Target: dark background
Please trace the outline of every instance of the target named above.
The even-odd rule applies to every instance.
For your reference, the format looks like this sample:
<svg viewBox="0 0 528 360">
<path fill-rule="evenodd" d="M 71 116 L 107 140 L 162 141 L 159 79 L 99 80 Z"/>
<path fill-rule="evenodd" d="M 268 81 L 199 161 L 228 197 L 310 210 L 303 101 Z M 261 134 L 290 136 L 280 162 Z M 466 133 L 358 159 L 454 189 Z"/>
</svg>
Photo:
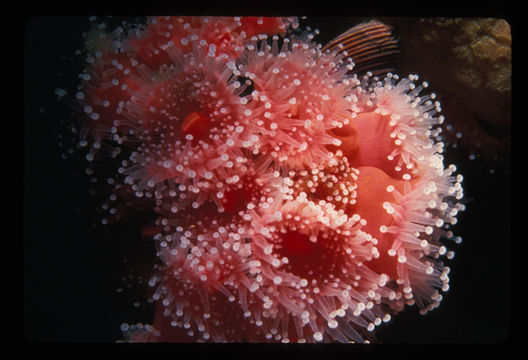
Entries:
<svg viewBox="0 0 528 360">
<path fill-rule="evenodd" d="M 152 256 L 152 245 L 138 238 L 139 221 L 103 228 L 91 228 L 93 219 L 89 210 L 92 205 L 86 178 L 71 176 L 79 167 L 78 160 L 62 160 L 57 136 L 64 130 L 58 119 L 67 119 L 70 111 L 56 102 L 55 87 L 75 87 L 76 68 L 72 59 L 75 50 L 82 47 L 82 32 L 90 29 L 87 17 L 34 17 L 27 19 L 25 29 L 24 131 L 23 306 L 23 333 L 26 340 L 33 342 L 113 342 L 121 338 L 120 323 L 151 322 L 153 309 L 144 300 L 140 290 L 131 288 L 119 293 L 115 290 L 122 287 L 122 277 L 141 272 L 141 266 L 152 267 L 149 263 L 140 263 Z M 467 210 L 461 214 L 454 232 L 464 238 L 462 244 L 447 246 L 457 254 L 448 264 L 451 268 L 450 287 L 439 308 L 424 316 L 418 315 L 416 308 L 409 308 L 376 330 L 377 338 L 384 343 L 506 343 L 512 337 L 510 284 L 511 200 L 511 175 L 509 151 L 491 163 L 485 158 L 470 161 L 462 141 L 456 148 L 447 150 L 446 164 L 455 163 L 464 178 L 464 188 Z M 324 43 L 357 23 L 345 18 L 310 18 L 305 21 L 320 29 L 321 35 L 315 40 Z"/>
</svg>

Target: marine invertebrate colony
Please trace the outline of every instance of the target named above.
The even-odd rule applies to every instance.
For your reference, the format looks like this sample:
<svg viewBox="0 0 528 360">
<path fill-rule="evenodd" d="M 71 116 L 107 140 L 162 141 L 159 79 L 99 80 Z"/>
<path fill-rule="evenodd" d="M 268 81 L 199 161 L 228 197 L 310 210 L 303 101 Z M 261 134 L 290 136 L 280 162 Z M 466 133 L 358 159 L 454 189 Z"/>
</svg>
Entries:
<svg viewBox="0 0 528 360">
<path fill-rule="evenodd" d="M 453 165 L 444 168 L 442 142 L 437 140 L 444 119 L 434 93 L 422 94 L 428 83 L 416 84 L 417 75 L 400 78 L 390 72 L 381 77 L 353 73 L 354 61 L 340 45 L 324 51 L 308 31 L 300 32 L 295 18 L 155 17 L 140 26 L 127 25 L 107 34 L 100 25 L 87 35 L 86 66 L 74 103 L 83 113 L 78 130 L 78 147 L 86 147 L 89 164 L 111 157 L 119 162 L 109 180 L 114 189 L 108 200 L 106 222 L 123 215 L 112 204 L 122 201 L 139 203 L 157 213 L 158 219 L 144 229 L 144 235 L 154 239 L 160 263 L 149 282 L 157 311 L 152 325 L 122 325 L 127 341 L 204 341 L 361 342 L 373 340 L 373 329 L 409 305 L 417 305 L 424 313 L 438 305 L 449 286 L 448 271 L 441 258 L 454 255 L 441 242 L 443 238 L 458 240 L 449 229 L 464 206 L 458 202 L 462 197 L 461 177 Z"/>
</svg>

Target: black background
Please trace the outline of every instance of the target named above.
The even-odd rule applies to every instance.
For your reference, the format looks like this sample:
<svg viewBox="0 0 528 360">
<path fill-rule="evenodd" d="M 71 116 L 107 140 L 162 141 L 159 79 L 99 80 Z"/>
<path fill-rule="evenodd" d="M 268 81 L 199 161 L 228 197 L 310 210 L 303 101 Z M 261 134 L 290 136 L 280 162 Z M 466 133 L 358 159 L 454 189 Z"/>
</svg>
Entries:
<svg viewBox="0 0 528 360">
<path fill-rule="evenodd" d="M 136 271 L 138 266 L 122 262 L 127 258 L 148 258 L 151 246 L 137 239 L 140 226 L 133 223 L 104 228 L 91 229 L 92 218 L 83 209 L 91 207 L 86 179 L 71 176 L 78 164 L 62 159 L 57 137 L 61 130 L 58 119 L 67 117 L 69 110 L 56 103 L 55 88 L 74 85 L 72 63 L 68 60 L 82 45 L 81 33 L 89 29 L 87 17 L 64 17 L 28 17 L 25 28 L 24 137 L 23 300 L 23 333 L 26 340 L 33 342 L 113 342 L 121 338 L 120 323 L 151 322 L 153 309 L 144 303 L 138 291 L 132 290 L 117 293 L 116 288 L 121 287 L 121 279 L 129 270 Z M 492 165 L 483 160 L 470 161 L 462 145 L 448 151 L 446 163 L 455 163 L 463 176 L 467 210 L 461 214 L 455 232 L 464 238 L 462 244 L 449 246 L 457 255 L 447 264 L 451 267 L 450 288 L 439 308 L 424 316 L 418 315 L 416 308 L 410 308 L 377 329 L 377 338 L 383 343 L 505 343 L 512 337 L 510 288 L 511 196 L 511 177 L 510 160 L 508 155 Z M 323 43 L 354 25 L 344 18 L 310 18 L 305 21 L 320 29 L 321 35 L 315 39 Z M 137 301 L 142 302 L 138 309 L 132 304 Z"/>
</svg>

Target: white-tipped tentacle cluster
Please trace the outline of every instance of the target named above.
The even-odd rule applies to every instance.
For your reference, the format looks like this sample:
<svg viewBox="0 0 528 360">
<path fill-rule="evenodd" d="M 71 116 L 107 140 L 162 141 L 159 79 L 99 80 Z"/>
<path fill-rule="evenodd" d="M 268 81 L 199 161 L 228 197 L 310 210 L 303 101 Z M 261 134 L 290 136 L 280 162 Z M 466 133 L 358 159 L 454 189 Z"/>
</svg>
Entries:
<svg viewBox="0 0 528 360">
<path fill-rule="evenodd" d="M 79 147 L 88 147 L 87 159 L 92 163 L 101 148 L 118 160 L 117 175 L 107 179 L 115 188 L 105 208 L 113 215 L 118 194 L 130 201 L 141 198 L 158 217 L 149 230 L 161 263 L 149 283 L 152 289 L 151 300 L 157 304 L 157 329 L 150 325 L 123 325 L 125 338 L 136 341 L 155 341 L 164 337 L 164 331 L 180 331 L 192 341 L 364 342 L 373 338 L 372 331 L 408 305 L 417 304 L 422 314 L 436 307 L 449 287 L 448 268 L 441 259 L 454 257 L 441 242 L 445 238 L 459 242 L 450 229 L 463 206 L 462 177 L 453 165 L 444 169 L 443 144 L 438 139 L 444 119 L 435 94 L 419 95 L 429 84 L 415 85 L 416 75 L 401 79 L 390 72 L 381 80 L 368 74 L 362 79 L 346 73 L 354 67 L 347 53 L 323 51 L 308 31 L 298 36 L 246 36 L 240 19 L 231 20 L 207 18 L 149 20 L 149 27 L 118 31 L 89 43 L 92 49 L 107 48 L 109 54 L 93 51 L 76 100 L 86 119 L 79 132 Z M 378 193 L 372 194 L 371 207 L 385 219 L 374 232 L 369 226 L 378 220 L 369 212 L 363 217 L 358 201 L 376 181 L 370 178 L 369 155 L 358 164 L 353 141 L 345 149 L 338 133 L 357 125 L 356 132 L 345 135 L 362 137 L 361 124 L 354 121 L 365 113 L 390 131 L 381 134 L 392 148 L 376 165 L 387 185 L 382 195 L 390 199 L 377 203 Z M 380 259 L 386 261 L 382 272 L 373 264 Z M 374 126 L 373 147 L 362 151 L 376 152 Z M 156 39 L 145 48 L 143 43 L 150 38 Z M 153 60 L 148 67 L 141 57 Z M 380 168 L 386 159 L 391 168 Z M 186 36 L 177 37 L 179 27 Z M 394 276 L 389 269 L 394 260 Z"/>
<path fill-rule="evenodd" d="M 276 35 L 270 40 L 264 35 L 252 38 L 252 42 L 246 46 L 247 50 L 242 54 L 237 63 L 235 74 L 246 78 L 252 89 L 251 93 L 242 99 L 247 109 L 244 114 L 248 116 L 253 132 L 259 134 L 259 140 L 253 153 L 259 154 L 278 169 L 301 169 L 304 165 L 311 166 L 329 160 L 332 155 L 325 145 L 339 145 L 339 140 L 329 134 L 327 130 L 340 126 L 342 122 L 346 122 L 348 116 L 347 85 L 341 82 L 347 70 L 339 56 L 333 53 L 322 52 L 318 44 L 311 42 L 312 34 L 305 33 L 306 41 L 294 37 L 281 39 L 283 44 L 279 47 L 279 39 Z"/>
</svg>

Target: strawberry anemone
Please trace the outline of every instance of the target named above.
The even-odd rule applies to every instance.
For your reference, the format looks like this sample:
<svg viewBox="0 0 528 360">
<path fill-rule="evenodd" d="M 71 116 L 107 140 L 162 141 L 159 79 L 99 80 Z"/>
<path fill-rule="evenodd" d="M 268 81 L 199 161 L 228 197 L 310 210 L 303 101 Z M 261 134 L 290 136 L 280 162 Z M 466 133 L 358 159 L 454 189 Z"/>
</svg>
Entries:
<svg viewBox="0 0 528 360">
<path fill-rule="evenodd" d="M 462 178 L 454 165 L 444 166 L 440 105 L 434 93 L 422 94 L 428 83 L 416 84 L 417 75 L 401 79 L 390 72 L 380 79 L 369 73 L 360 78 L 352 72 L 354 64 L 338 45 L 324 51 L 309 32 L 294 34 L 288 31 L 298 25 L 295 19 L 274 18 L 154 17 L 141 26 L 126 26 L 106 35 L 99 26 L 87 38 L 88 55 L 75 105 L 82 113 L 78 147 L 90 146 L 86 158 L 92 163 L 98 150 L 118 158 L 117 173 L 106 181 L 113 186 L 110 211 L 116 212 L 119 196 L 126 206 L 150 210 L 157 218 L 143 228 L 143 236 L 154 240 L 159 261 L 150 280 L 150 300 L 156 305 L 153 325 L 122 325 L 127 341 L 295 342 L 364 342 L 374 340 L 373 330 L 409 305 L 417 305 L 422 314 L 436 307 L 442 299 L 441 291 L 449 290 L 449 270 L 442 258 L 455 255 L 443 245 L 444 238 L 460 241 L 450 230 L 463 206 Z M 124 218 L 126 208 L 114 217 Z"/>
</svg>

